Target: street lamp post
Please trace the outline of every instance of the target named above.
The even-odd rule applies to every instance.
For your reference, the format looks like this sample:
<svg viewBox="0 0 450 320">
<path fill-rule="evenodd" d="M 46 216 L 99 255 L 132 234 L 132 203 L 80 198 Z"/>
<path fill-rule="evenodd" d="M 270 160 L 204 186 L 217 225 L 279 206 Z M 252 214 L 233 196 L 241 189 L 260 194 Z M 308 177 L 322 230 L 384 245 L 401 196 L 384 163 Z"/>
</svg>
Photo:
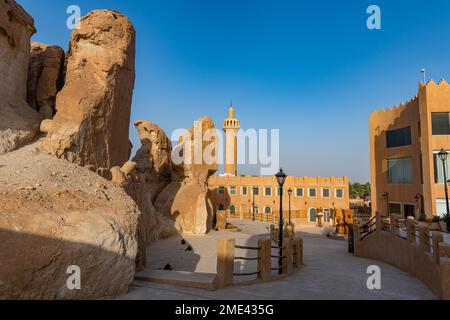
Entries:
<svg viewBox="0 0 450 320">
<path fill-rule="evenodd" d="M 290 187 L 288 190 L 289 200 L 289 225 L 293 224 L 291 222 L 291 195 L 293 191 Z"/>
<path fill-rule="evenodd" d="M 444 185 L 446 204 L 446 210 L 447 214 L 446 217 L 447 231 L 450 232 L 450 209 L 448 199 L 447 176 L 446 178 L 446 159 L 447 161 L 448 152 L 443 149 L 441 149 L 441 150 L 438 154 L 438 155 L 441 160 L 443 164 Z"/>
<path fill-rule="evenodd" d="M 282 274 L 283 260 L 283 208 L 282 204 L 283 194 L 283 186 L 285 182 L 287 176 L 283 171 L 281 168 L 279 172 L 274 176 L 276 176 L 279 187 L 280 204 L 279 225 L 279 274 Z"/>
</svg>

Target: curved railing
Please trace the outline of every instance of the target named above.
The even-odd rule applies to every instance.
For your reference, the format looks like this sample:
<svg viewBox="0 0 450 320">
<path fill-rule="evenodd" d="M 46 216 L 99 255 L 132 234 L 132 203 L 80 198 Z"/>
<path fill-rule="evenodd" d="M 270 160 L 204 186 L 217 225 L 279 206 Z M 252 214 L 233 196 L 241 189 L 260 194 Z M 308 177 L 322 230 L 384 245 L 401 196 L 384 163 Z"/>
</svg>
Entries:
<svg viewBox="0 0 450 320">
<path fill-rule="evenodd" d="M 391 264 L 415 276 L 423 282 L 438 295 L 441 299 L 450 299 L 450 259 L 447 258 L 450 254 L 450 245 L 443 242 L 443 236 L 441 232 L 431 231 L 425 226 L 412 219 L 401 219 L 400 216 L 392 214 L 389 219 L 382 217 L 380 213 L 376 213 L 376 218 L 371 221 L 370 224 L 356 225 L 355 230 L 354 254 L 357 256 L 378 260 Z M 373 235 L 368 238 L 369 233 Z"/>
</svg>

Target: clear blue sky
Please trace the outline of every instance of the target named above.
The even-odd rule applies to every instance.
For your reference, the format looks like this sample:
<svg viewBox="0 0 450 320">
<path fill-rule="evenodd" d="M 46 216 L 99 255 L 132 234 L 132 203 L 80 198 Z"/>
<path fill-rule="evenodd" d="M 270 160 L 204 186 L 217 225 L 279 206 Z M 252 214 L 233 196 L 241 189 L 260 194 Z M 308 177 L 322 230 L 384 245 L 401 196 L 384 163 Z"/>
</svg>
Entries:
<svg viewBox="0 0 450 320">
<path fill-rule="evenodd" d="M 281 164 L 289 175 L 349 176 L 352 181 L 369 181 L 369 155 L 368 120 L 371 111 L 410 99 L 417 91 L 421 68 L 426 66 L 429 78 L 450 78 L 450 0 L 427 1 L 405 0 L 368 1 L 362 0 L 318 1 L 210 0 L 143 0 L 139 1 L 97 0 L 18 0 L 35 17 L 38 32 L 32 40 L 63 46 L 67 50 L 70 32 L 65 26 L 67 17 L 66 8 L 71 4 L 80 5 L 83 15 L 94 9 L 115 9 L 129 16 L 137 30 L 137 76 L 133 103 L 132 120 L 147 119 L 157 123 L 169 133 L 176 128 L 189 128 L 195 119 L 205 115 L 211 116 L 219 127 L 226 114 L 230 99 L 234 101 L 243 128 L 279 128 L 281 137 Z M 371 4 L 380 5 L 382 12 L 382 31 L 371 31 L 366 28 L 366 9 Z M 131 136 L 137 146 L 137 135 L 132 127 Z"/>
</svg>

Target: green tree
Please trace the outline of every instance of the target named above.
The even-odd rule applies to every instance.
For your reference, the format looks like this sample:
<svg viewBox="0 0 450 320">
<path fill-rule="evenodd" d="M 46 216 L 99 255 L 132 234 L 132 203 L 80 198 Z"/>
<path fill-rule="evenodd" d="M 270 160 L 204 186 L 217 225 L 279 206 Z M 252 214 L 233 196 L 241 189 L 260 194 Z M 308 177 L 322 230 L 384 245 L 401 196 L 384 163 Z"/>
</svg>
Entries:
<svg viewBox="0 0 450 320">
<path fill-rule="evenodd" d="M 362 183 L 350 183 L 349 186 L 350 193 L 350 197 L 351 199 L 355 199 L 359 198 L 363 199 L 366 197 L 371 195 L 371 187 L 370 183 L 360 184 Z"/>
</svg>

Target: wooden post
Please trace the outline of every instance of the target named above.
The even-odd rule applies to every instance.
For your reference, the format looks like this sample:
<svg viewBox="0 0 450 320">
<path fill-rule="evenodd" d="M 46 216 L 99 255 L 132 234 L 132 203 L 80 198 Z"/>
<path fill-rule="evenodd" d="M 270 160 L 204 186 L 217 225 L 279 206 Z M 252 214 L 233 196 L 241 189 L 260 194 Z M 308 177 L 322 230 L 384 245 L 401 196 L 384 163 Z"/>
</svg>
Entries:
<svg viewBox="0 0 450 320">
<path fill-rule="evenodd" d="M 220 240 L 218 245 L 217 260 L 217 269 L 218 283 L 218 287 L 221 288 L 232 285 L 233 283 L 235 246 L 235 238 L 224 239 Z"/>
<path fill-rule="evenodd" d="M 399 225 L 398 227 L 399 219 L 399 215 L 395 214 L 391 214 L 391 220 L 390 218 L 391 227 L 391 231 L 392 235 L 397 235 L 399 230 Z"/>
<path fill-rule="evenodd" d="M 416 223 L 415 221 L 411 219 L 407 219 L 406 221 L 407 239 L 408 243 L 414 244 L 416 241 L 415 231 Z"/>
<path fill-rule="evenodd" d="M 430 248 L 429 243 L 428 244 L 429 239 L 427 235 L 428 231 L 428 228 L 426 227 L 421 227 L 423 226 L 419 227 L 419 246 L 423 252 L 430 252 Z"/>
<path fill-rule="evenodd" d="M 303 239 L 299 238 L 295 239 L 294 238 L 295 248 L 295 256 L 294 254 L 295 261 L 295 265 L 297 269 L 300 269 L 302 267 L 303 261 Z"/>
<path fill-rule="evenodd" d="M 382 216 L 380 212 L 376 212 L 376 227 L 377 231 L 381 231 L 382 229 L 383 222 L 382 220 Z"/>
<path fill-rule="evenodd" d="M 284 240 L 284 245 L 283 256 L 284 254 L 283 265 L 285 266 L 283 269 L 283 274 L 290 274 L 292 271 L 292 262 L 293 264 L 292 257 L 292 243 L 290 237 L 286 237 Z"/>
<path fill-rule="evenodd" d="M 442 233 L 438 232 L 432 232 L 432 243 L 433 253 L 434 263 L 439 264 L 440 259 L 439 250 L 439 243 L 444 241 Z"/>
<path fill-rule="evenodd" d="M 271 276 L 271 240 L 269 239 L 261 239 L 259 240 L 258 241 L 258 245 L 261 249 L 258 252 L 258 270 L 260 270 L 260 272 L 258 276 L 258 279 L 265 281 L 269 280 Z"/>
</svg>

